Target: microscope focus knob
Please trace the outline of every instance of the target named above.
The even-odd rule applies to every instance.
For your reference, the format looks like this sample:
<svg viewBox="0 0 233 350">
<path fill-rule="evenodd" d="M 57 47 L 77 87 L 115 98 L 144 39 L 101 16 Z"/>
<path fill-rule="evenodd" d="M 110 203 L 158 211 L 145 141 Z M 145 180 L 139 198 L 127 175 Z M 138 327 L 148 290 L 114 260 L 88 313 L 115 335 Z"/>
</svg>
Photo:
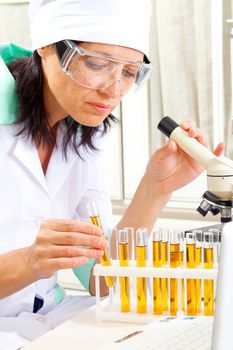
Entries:
<svg viewBox="0 0 233 350">
<path fill-rule="evenodd" d="M 220 209 L 216 207 L 212 207 L 214 208 L 211 208 L 210 212 L 211 210 L 211 212 L 214 216 L 220 213 Z"/>
</svg>

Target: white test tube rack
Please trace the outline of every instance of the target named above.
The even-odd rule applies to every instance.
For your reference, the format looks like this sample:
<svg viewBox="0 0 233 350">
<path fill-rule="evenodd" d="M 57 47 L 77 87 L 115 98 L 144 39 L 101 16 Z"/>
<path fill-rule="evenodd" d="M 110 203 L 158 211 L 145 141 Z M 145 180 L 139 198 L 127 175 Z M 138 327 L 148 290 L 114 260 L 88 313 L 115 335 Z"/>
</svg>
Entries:
<svg viewBox="0 0 233 350">
<path fill-rule="evenodd" d="M 96 289 L 96 320 L 99 321 L 109 320 L 116 321 L 120 321 L 136 323 L 148 323 L 164 316 L 169 316 L 169 312 L 162 315 L 154 315 L 152 309 L 152 301 L 148 302 L 148 312 L 144 314 L 138 314 L 136 311 L 136 307 L 132 302 L 131 307 L 132 311 L 125 313 L 120 311 L 120 301 L 119 303 L 120 295 L 118 298 L 118 302 L 115 302 L 115 297 L 113 288 L 110 288 L 109 297 L 101 301 L 100 292 L 100 276 L 113 276 L 117 278 L 121 276 L 133 278 L 142 277 L 150 279 L 157 277 L 158 278 L 177 278 L 179 282 L 178 285 L 178 311 L 177 316 L 181 316 L 185 315 L 181 308 L 181 281 L 184 280 L 186 286 L 186 279 L 210 279 L 214 280 L 214 285 L 216 286 L 218 268 L 209 269 L 205 269 L 201 267 L 195 268 L 176 267 L 178 268 L 162 267 L 156 268 L 152 266 L 141 267 L 137 267 L 134 261 L 130 261 L 128 267 L 123 267 L 119 266 L 119 261 L 115 260 L 112 260 L 112 266 L 103 266 L 100 264 L 95 264 L 93 272 L 95 277 Z M 148 295 L 148 299 L 154 299 L 152 295 Z"/>
</svg>

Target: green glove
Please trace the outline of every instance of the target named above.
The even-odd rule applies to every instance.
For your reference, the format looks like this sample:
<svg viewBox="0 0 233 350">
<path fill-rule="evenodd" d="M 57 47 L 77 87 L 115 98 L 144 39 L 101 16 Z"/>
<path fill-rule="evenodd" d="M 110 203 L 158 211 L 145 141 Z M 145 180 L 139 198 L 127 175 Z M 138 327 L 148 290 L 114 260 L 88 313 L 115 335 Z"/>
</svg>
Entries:
<svg viewBox="0 0 233 350">
<path fill-rule="evenodd" d="M 87 264 L 84 265 L 76 268 L 73 268 L 73 271 L 76 276 L 80 281 L 84 287 L 88 290 L 89 290 L 89 285 L 91 270 L 95 262 L 95 259 L 89 259 Z"/>
</svg>

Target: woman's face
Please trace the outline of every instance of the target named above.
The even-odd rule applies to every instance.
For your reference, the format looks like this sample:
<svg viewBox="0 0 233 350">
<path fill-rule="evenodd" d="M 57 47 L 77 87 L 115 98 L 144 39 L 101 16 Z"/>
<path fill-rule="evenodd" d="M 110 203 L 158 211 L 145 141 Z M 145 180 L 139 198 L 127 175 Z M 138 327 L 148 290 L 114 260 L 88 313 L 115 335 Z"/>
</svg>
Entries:
<svg viewBox="0 0 233 350">
<path fill-rule="evenodd" d="M 54 47 L 51 45 L 38 50 L 39 55 L 41 56 L 43 69 L 45 80 L 44 95 L 45 105 L 49 118 L 49 122 L 51 126 L 55 125 L 59 120 L 63 119 L 68 115 L 72 116 L 80 124 L 93 127 L 100 125 L 105 118 L 116 108 L 123 96 L 119 92 L 119 82 L 114 82 L 105 89 L 94 89 L 82 86 L 67 75 L 62 69 L 58 60 Z M 143 54 L 136 50 L 120 46 L 94 43 L 82 43 L 80 46 L 87 50 L 110 56 L 124 61 L 143 62 Z"/>
</svg>

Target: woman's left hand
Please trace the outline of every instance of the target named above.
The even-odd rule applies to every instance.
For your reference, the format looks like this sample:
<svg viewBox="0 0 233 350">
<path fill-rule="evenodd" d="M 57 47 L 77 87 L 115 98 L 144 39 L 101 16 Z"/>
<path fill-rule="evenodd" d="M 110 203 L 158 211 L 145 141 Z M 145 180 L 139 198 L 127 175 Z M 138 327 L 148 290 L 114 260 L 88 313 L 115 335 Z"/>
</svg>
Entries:
<svg viewBox="0 0 233 350">
<path fill-rule="evenodd" d="M 149 179 L 150 187 L 152 191 L 162 195 L 168 195 L 172 192 L 186 185 L 192 181 L 204 170 L 203 167 L 194 160 L 178 146 L 175 142 L 170 140 L 165 146 L 154 153 L 148 163 L 145 176 Z M 183 129 L 188 132 L 189 135 L 207 147 L 207 143 L 199 128 L 195 127 L 191 121 L 185 121 L 179 126 Z M 224 148 L 224 144 L 220 143 L 213 152 L 217 156 L 221 155 Z"/>
</svg>

